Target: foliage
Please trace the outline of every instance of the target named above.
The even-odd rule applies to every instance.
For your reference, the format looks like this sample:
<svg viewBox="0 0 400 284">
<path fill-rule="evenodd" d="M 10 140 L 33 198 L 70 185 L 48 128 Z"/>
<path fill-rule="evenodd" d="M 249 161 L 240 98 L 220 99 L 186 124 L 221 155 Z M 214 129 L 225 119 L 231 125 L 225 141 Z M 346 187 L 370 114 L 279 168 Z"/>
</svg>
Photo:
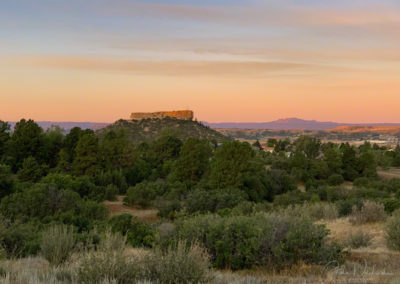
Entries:
<svg viewBox="0 0 400 284">
<path fill-rule="evenodd" d="M 199 181 L 208 169 L 209 165 L 209 160 L 212 154 L 212 150 L 210 146 L 208 141 L 204 140 L 204 141 L 192 138 L 189 138 L 183 145 L 181 149 L 179 157 L 176 161 L 173 169 L 171 174 L 171 178 L 178 181 L 187 183 L 190 185 Z"/>
<path fill-rule="evenodd" d="M 367 233 L 364 232 L 360 230 L 355 233 L 351 233 L 345 243 L 345 245 L 346 245 L 354 249 L 357 249 L 363 247 L 368 247 L 372 239 L 371 236 Z"/>
<path fill-rule="evenodd" d="M 99 130 L 98 134 L 101 138 L 108 132 L 113 130 L 117 131 L 122 128 L 126 133 L 131 141 L 135 143 L 148 142 L 156 140 L 159 136 L 167 131 L 176 130 L 174 135 L 182 141 L 186 141 L 188 138 L 205 139 L 211 141 L 223 142 L 228 140 L 228 138 L 217 131 L 210 128 L 194 120 L 182 120 L 168 117 L 163 119 L 125 120 L 120 120 L 111 125 Z"/>
<path fill-rule="evenodd" d="M 210 283 L 212 276 L 210 269 L 210 257 L 205 249 L 196 243 L 190 244 L 181 241 L 176 244 L 170 246 L 165 250 L 158 249 L 152 254 L 148 254 L 144 259 L 146 270 L 146 278 L 157 283 Z"/>
<path fill-rule="evenodd" d="M 246 194 L 238 189 L 212 190 L 196 189 L 189 194 L 185 202 L 185 207 L 188 213 L 192 213 L 199 212 L 203 213 L 208 212 L 215 212 L 221 209 L 228 208 L 232 208 L 236 206 L 247 199 Z"/>
<path fill-rule="evenodd" d="M 154 231 L 150 227 L 150 226 L 144 223 L 137 218 L 129 214 L 121 214 L 112 217 L 108 222 L 111 227 L 113 233 L 120 233 L 126 237 L 129 244 L 136 247 L 141 247 L 143 246 L 148 247 L 152 246 L 155 238 Z"/>
<path fill-rule="evenodd" d="M 102 283 L 102 281 L 110 280 L 114 280 L 118 283 L 134 283 L 138 278 L 138 272 L 136 259 L 127 257 L 123 254 L 126 247 L 125 240 L 122 236 L 119 236 L 106 231 L 106 233 L 101 240 L 97 250 L 88 250 L 82 254 L 78 260 L 77 273 L 77 279 L 79 283 Z"/>
<path fill-rule="evenodd" d="M 65 262 L 69 257 L 73 250 L 75 246 L 75 239 L 73 229 L 72 227 L 64 226 L 53 226 L 42 232 L 41 242 L 40 246 L 42 255 L 48 260 L 50 264 L 57 266 Z"/>
<path fill-rule="evenodd" d="M 7 149 L 8 143 L 10 139 L 10 125 L 6 122 L 0 120 L 0 158 L 5 154 Z"/>
<path fill-rule="evenodd" d="M 328 184 L 333 186 L 342 184 L 344 181 L 344 179 L 342 175 L 338 174 L 331 174 L 333 175 L 329 176 L 328 180 Z"/>
<path fill-rule="evenodd" d="M 98 169 L 99 151 L 98 139 L 94 133 L 88 133 L 82 135 L 79 139 L 75 149 L 75 158 L 73 164 L 73 172 L 77 175 L 94 175 Z"/>
<path fill-rule="evenodd" d="M 241 269 L 259 265 L 267 265 L 271 267 L 280 267 L 290 265 L 302 261 L 308 263 L 323 263 L 340 259 L 340 247 L 335 244 L 329 245 L 326 241 L 327 231 L 322 225 L 315 225 L 308 219 L 261 213 L 254 216 L 237 216 L 223 217 L 212 215 L 198 216 L 176 222 L 176 238 L 200 242 L 210 251 L 214 266 L 221 268 Z"/>
<path fill-rule="evenodd" d="M 0 233 L 0 238 L 2 246 L 5 250 L 8 257 L 25 257 L 31 255 L 35 255 L 39 251 L 40 247 L 40 235 L 38 231 L 39 229 L 36 224 L 30 223 L 20 224 L 16 223 L 12 223 L 5 225 L 3 221 L 2 227 Z"/>
<path fill-rule="evenodd" d="M 29 157 L 32 157 L 36 159 L 40 162 L 44 160 L 44 136 L 42 128 L 32 120 L 21 119 L 15 126 L 13 133 L 10 140 L 10 153 L 12 160 L 13 170 L 16 171 L 21 167 L 24 160 Z"/>
<path fill-rule="evenodd" d="M 0 199 L 8 195 L 13 192 L 14 181 L 12 175 L 11 169 L 9 166 L 2 164 L 0 164 Z"/>
<path fill-rule="evenodd" d="M 43 176 L 44 172 L 44 170 L 42 166 L 37 162 L 35 158 L 31 157 L 25 158 L 22 164 L 22 168 L 17 173 L 19 181 L 28 181 L 37 182 Z"/>
<path fill-rule="evenodd" d="M 138 205 L 145 208 L 151 205 L 152 201 L 154 201 L 156 197 L 162 195 L 165 191 L 165 184 L 161 182 L 144 182 L 137 184 L 133 187 L 130 187 L 127 192 L 127 198 L 124 200 L 130 205 Z"/>
<path fill-rule="evenodd" d="M 386 220 L 387 215 L 386 214 L 384 209 L 384 205 L 371 201 L 366 200 L 363 204 L 361 208 L 359 210 L 357 207 L 353 207 L 352 214 L 350 218 L 350 222 L 354 224 L 362 224 L 369 223 L 378 222 Z"/>
<path fill-rule="evenodd" d="M 394 249 L 400 251 L 400 210 L 396 210 L 388 220 L 387 220 L 385 228 L 387 244 L 389 248 Z"/>
</svg>

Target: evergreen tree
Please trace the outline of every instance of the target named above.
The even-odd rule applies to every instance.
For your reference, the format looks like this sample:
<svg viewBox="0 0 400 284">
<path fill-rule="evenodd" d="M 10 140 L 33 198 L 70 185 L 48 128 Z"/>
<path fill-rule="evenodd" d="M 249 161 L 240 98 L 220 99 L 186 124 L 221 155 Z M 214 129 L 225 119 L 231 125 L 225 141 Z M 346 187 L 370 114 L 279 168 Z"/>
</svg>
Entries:
<svg viewBox="0 0 400 284">
<path fill-rule="evenodd" d="M 0 120 L 0 161 L 6 152 L 7 143 L 9 142 L 10 138 L 10 125 L 6 122 Z"/>
<path fill-rule="evenodd" d="M 358 177 L 358 163 L 356 155 L 354 148 L 347 143 L 341 145 L 342 157 L 342 166 L 343 176 L 345 180 L 352 181 L 356 178 Z"/>
<path fill-rule="evenodd" d="M 12 193 L 13 189 L 13 178 L 11 170 L 9 166 L 2 164 L 0 164 L 0 199 L 9 194 Z"/>
<path fill-rule="evenodd" d="M 35 158 L 31 157 L 27 157 L 23 162 L 22 167 L 18 172 L 17 175 L 19 180 L 24 181 L 38 182 L 40 179 L 44 174 L 44 170 L 42 166 L 37 162 Z"/>
<path fill-rule="evenodd" d="M 172 174 L 171 173 L 172 178 L 190 185 L 194 183 L 199 181 L 207 170 L 209 165 L 209 160 L 212 154 L 212 150 L 208 141 L 204 141 L 194 138 L 189 138 L 186 142 L 182 147 L 179 158 L 176 160 Z"/>
<path fill-rule="evenodd" d="M 73 162 L 73 170 L 74 174 L 79 175 L 93 175 L 99 168 L 98 161 L 99 163 L 99 148 L 98 139 L 94 133 L 88 133 L 82 135 L 79 140 L 76 147 L 75 152 L 75 158 Z"/>
<path fill-rule="evenodd" d="M 12 158 L 12 162 L 14 171 L 16 171 L 21 167 L 24 160 L 29 157 L 32 157 L 41 162 L 44 160 L 44 140 L 43 131 L 41 127 L 32 120 L 28 120 L 22 119 L 16 125 L 10 141 L 10 153 Z"/>
</svg>

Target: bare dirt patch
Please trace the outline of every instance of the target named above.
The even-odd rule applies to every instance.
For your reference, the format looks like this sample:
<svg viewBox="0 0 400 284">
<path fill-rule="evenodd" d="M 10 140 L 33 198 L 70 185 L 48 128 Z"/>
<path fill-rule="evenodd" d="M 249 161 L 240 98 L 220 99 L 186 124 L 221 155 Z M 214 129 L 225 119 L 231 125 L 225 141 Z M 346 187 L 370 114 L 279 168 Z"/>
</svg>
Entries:
<svg viewBox="0 0 400 284">
<path fill-rule="evenodd" d="M 400 178 L 400 168 L 391 168 L 387 170 L 379 169 L 378 172 L 379 177 L 381 177 L 383 179 L 389 179 Z"/>
<path fill-rule="evenodd" d="M 118 196 L 118 197 L 117 201 L 105 201 L 104 204 L 109 210 L 110 211 L 110 215 L 112 216 L 125 213 L 137 217 L 144 222 L 151 223 L 155 223 L 159 221 L 161 217 L 157 216 L 158 210 L 156 209 L 144 209 L 135 207 L 131 207 L 124 204 L 123 200 L 125 196 Z"/>
</svg>

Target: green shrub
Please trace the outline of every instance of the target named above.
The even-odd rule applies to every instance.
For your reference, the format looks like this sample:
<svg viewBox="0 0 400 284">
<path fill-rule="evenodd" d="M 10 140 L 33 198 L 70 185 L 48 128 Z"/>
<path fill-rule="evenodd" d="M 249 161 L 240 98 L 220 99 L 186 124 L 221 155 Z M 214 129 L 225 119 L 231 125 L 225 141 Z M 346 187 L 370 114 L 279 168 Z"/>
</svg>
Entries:
<svg viewBox="0 0 400 284">
<path fill-rule="evenodd" d="M 382 204 L 367 200 L 363 204 L 363 205 L 360 210 L 356 207 L 353 207 L 353 209 L 352 214 L 350 218 L 350 222 L 353 224 L 361 224 L 377 222 L 385 221 L 387 217 L 387 216 L 384 209 L 384 205 Z"/>
<path fill-rule="evenodd" d="M 368 233 L 364 233 L 364 232 L 360 230 L 355 233 L 351 233 L 348 237 L 347 242 L 346 240 L 345 245 L 350 247 L 354 249 L 365 247 L 369 246 L 369 245 L 371 241 L 371 237 Z"/>
<path fill-rule="evenodd" d="M 87 201 L 82 201 L 77 204 L 78 206 L 78 210 L 77 210 L 79 215 L 90 220 L 96 220 L 101 221 L 106 220 L 109 214 L 109 212 L 107 208 L 104 204 L 94 201 L 90 200 L 85 200 Z"/>
<path fill-rule="evenodd" d="M 156 198 L 158 196 L 162 195 L 165 191 L 164 187 L 164 183 L 160 182 L 144 182 L 137 184 L 133 187 L 130 187 L 127 191 L 127 197 L 125 201 L 130 205 L 138 205 L 144 208 L 149 207 Z"/>
<path fill-rule="evenodd" d="M 110 201 L 114 201 L 117 200 L 117 196 L 119 192 L 118 188 L 114 185 L 110 184 L 106 186 L 105 191 L 105 199 Z"/>
<path fill-rule="evenodd" d="M 353 183 L 354 186 L 357 187 L 369 187 L 370 183 L 371 185 L 371 180 L 368 178 L 364 177 L 360 177 L 360 178 L 355 179 Z"/>
<path fill-rule="evenodd" d="M 272 249 L 274 256 L 272 259 L 274 263 L 280 266 L 286 266 L 295 264 L 301 261 L 307 263 L 318 263 L 316 264 L 324 263 L 326 264 L 333 260 L 338 260 L 338 256 L 341 251 L 341 247 L 337 243 L 327 244 L 326 239 L 328 232 L 324 226 L 314 224 L 306 219 L 298 219 L 296 220 L 290 220 L 288 230 L 283 238 L 276 247 Z"/>
<path fill-rule="evenodd" d="M 390 197 L 390 194 L 387 192 L 379 189 L 371 188 L 358 188 L 351 190 L 348 194 L 348 198 L 357 198 L 368 199 L 373 200 L 381 198 L 386 198 Z"/>
<path fill-rule="evenodd" d="M 151 227 L 137 218 L 129 214 L 121 214 L 112 217 L 108 222 L 111 227 L 113 233 L 120 233 L 126 237 L 129 244 L 135 247 L 142 247 L 140 246 L 150 247 L 152 246 L 155 238 L 155 234 Z"/>
<path fill-rule="evenodd" d="M 122 194 L 126 193 L 128 186 L 126 179 L 124 175 L 121 171 L 117 170 L 113 170 L 111 171 L 106 171 L 99 174 L 93 177 L 94 183 L 95 181 L 96 185 L 108 187 L 106 186 L 111 185 L 116 186 L 118 193 Z"/>
<path fill-rule="evenodd" d="M 284 194 L 278 195 L 276 196 L 274 201 L 274 205 L 279 206 L 286 207 L 290 205 L 296 204 L 300 204 L 307 200 L 312 196 L 299 190 L 294 190 L 288 192 Z"/>
<path fill-rule="evenodd" d="M 333 186 L 342 184 L 343 182 L 344 184 L 344 179 L 342 175 L 338 174 L 331 174 L 333 175 L 329 176 L 328 180 L 328 184 Z"/>
<path fill-rule="evenodd" d="M 1 237 L 2 246 L 5 250 L 8 257 L 24 257 L 32 255 L 36 255 L 40 249 L 40 237 L 37 225 L 27 223 L 25 224 L 12 224 L 7 228 L 1 232 L 0 239 Z"/>
<path fill-rule="evenodd" d="M 363 204 L 362 200 L 358 199 L 343 199 L 345 200 L 340 200 L 335 203 L 336 206 L 338 210 L 339 217 L 342 217 L 350 215 L 352 213 L 353 207 L 355 207 L 359 209 L 361 208 Z"/>
<path fill-rule="evenodd" d="M 400 251 L 400 209 L 399 209 L 395 211 L 394 211 L 392 215 L 388 220 L 385 227 L 387 244 L 389 248 Z"/>
<path fill-rule="evenodd" d="M 259 213 L 253 216 L 235 216 L 221 217 L 217 215 L 210 215 L 198 216 L 176 221 L 175 234 L 178 239 L 201 242 L 210 252 L 214 266 L 218 268 L 230 268 L 234 270 L 252 267 L 258 265 L 266 265 L 272 268 L 286 266 L 301 261 L 308 263 L 326 263 L 332 260 L 336 261 L 340 260 L 341 248 L 335 244 L 329 245 L 326 241 L 328 231 L 321 225 L 314 225 L 309 219 L 275 214 Z"/>
<path fill-rule="evenodd" d="M 247 199 L 246 194 L 242 191 L 238 189 L 209 190 L 198 189 L 191 192 L 188 196 L 185 203 L 186 210 L 190 213 L 201 212 L 201 213 L 210 212 L 215 212 L 221 209 L 228 208 L 232 208 L 236 206 Z"/>
<path fill-rule="evenodd" d="M 40 246 L 43 257 L 48 260 L 50 264 L 57 266 L 61 264 L 67 260 L 72 252 L 75 246 L 75 239 L 73 229 L 72 227 L 64 226 L 53 226 L 48 229 L 42 233 L 42 237 Z"/>
<path fill-rule="evenodd" d="M 392 198 L 386 198 L 379 201 L 384 205 L 385 211 L 389 214 L 390 214 L 396 210 L 400 208 L 400 200 Z"/>
</svg>

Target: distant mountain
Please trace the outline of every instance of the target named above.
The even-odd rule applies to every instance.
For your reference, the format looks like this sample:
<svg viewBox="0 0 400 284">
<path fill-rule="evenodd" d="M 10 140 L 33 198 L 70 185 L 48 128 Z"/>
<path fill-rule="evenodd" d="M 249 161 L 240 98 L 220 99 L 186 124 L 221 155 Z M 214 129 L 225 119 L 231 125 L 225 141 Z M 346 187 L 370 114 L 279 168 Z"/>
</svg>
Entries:
<svg viewBox="0 0 400 284">
<path fill-rule="evenodd" d="M 347 123 L 329 122 L 322 122 L 314 120 L 305 120 L 297 118 L 286 118 L 269 122 L 251 123 L 253 122 L 243 123 L 228 122 L 220 123 L 209 123 L 205 122 L 205 124 L 213 128 L 224 128 L 247 129 L 260 129 L 283 130 L 326 130 L 336 128 L 342 126 L 400 126 L 400 123 L 382 123 L 360 124 Z"/>
<path fill-rule="evenodd" d="M 42 121 L 36 121 L 36 123 L 40 126 L 45 130 L 46 130 L 52 126 L 58 126 L 68 132 L 73 128 L 75 127 L 79 127 L 83 129 L 89 129 L 96 130 L 104 127 L 108 125 L 109 125 L 109 123 L 105 123 L 85 122 L 62 122 Z M 9 122 L 9 123 L 13 129 L 14 128 L 16 123 L 17 122 Z"/>
<path fill-rule="evenodd" d="M 217 131 L 196 121 L 190 120 L 185 120 L 169 117 L 160 119 L 158 118 L 151 118 L 139 120 L 120 120 L 101 129 L 97 130 L 97 134 L 101 137 L 110 131 L 115 130 L 119 131 L 120 130 L 126 130 L 132 141 L 137 142 L 142 142 L 151 141 L 157 139 L 162 132 L 167 131 L 172 133 L 182 140 L 184 141 L 191 137 L 202 139 L 214 140 L 220 142 L 230 139 Z"/>
<path fill-rule="evenodd" d="M 342 126 L 332 129 L 330 129 L 326 132 L 331 132 L 350 133 L 370 133 L 387 134 L 396 135 L 400 134 L 400 126 Z"/>
</svg>

